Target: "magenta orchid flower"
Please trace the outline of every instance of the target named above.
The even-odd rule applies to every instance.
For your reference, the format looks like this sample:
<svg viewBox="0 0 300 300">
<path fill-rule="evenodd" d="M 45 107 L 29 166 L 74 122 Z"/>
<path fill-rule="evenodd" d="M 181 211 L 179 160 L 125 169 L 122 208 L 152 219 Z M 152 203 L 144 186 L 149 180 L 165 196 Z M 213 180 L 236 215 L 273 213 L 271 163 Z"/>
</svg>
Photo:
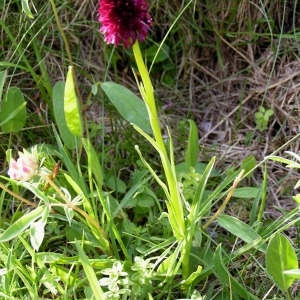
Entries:
<svg viewBox="0 0 300 300">
<path fill-rule="evenodd" d="M 152 19 L 148 11 L 148 3 L 144 0 L 99 0 L 99 6 L 98 11 L 99 15 L 98 19 L 101 24 L 100 32 L 104 35 L 105 42 L 117 46 L 121 43 L 127 48 L 133 45 L 136 40 L 144 41 L 149 33 L 150 28 L 152 24 Z"/>
</svg>

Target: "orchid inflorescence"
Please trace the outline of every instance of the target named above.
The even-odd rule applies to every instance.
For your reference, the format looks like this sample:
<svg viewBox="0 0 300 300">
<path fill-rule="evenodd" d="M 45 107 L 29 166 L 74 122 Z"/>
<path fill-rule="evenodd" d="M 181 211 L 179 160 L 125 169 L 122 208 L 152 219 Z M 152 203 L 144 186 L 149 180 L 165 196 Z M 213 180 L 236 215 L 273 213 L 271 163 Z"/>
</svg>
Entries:
<svg viewBox="0 0 300 300">
<path fill-rule="evenodd" d="M 99 7 L 98 11 L 99 15 L 98 19 L 101 24 L 100 32 L 104 35 L 105 42 L 117 46 L 121 43 L 127 48 L 134 44 L 136 40 L 144 41 L 149 33 L 150 28 L 152 24 L 152 19 L 148 11 L 148 3 L 144 0 L 99 0 Z"/>
</svg>

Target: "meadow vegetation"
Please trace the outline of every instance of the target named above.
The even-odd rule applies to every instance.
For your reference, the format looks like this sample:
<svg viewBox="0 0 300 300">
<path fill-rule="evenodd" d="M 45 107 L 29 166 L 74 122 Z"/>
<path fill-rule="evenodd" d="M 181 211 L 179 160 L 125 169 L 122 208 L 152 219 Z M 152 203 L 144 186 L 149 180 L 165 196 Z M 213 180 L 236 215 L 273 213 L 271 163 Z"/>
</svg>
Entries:
<svg viewBox="0 0 300 300">
<path fill-rule="evenodd" d="M 300 160 L 300 5 L 299 1 L 193 0 L 148 0 L 153 23 L 147 40 L 134 48 L 115 47 L 105 43 L 99 29 L 97 1 L 80 1 L 0 0 L 0 164 L 0 299 L 246 299 L 300 299 L 298 262 L 299 250 Z M 152 87 L 156 101 L 151 103 Z"/>
</svg>

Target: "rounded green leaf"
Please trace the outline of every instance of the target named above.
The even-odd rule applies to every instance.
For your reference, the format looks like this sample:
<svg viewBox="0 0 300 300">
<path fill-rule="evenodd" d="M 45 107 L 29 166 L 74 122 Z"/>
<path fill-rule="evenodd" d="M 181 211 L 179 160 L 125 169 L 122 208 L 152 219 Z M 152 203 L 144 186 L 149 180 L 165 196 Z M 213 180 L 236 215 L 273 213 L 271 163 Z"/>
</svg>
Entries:
<svg viewBox="0 0 300 300">
<path fill-rule="evenodd" d="M 123 118 L 129 122 L 135 124 L 145 132 L 152 133 L 152 129 L 151 128 L 147 109 L 145 103 L 133 93 L 129 90 L 121 85 L 111 82 L 106 82 L 101 84 L 101 87 L 112 103 L 116 108 Z"/>
<path fill-rule="evenodd" d="M 18 132 L 24 127 L 26 119 L 27 114 L 26 109 L 26 103 L 23 95 L 20 89 L 15 87 L 10 87 L 7 91 L 1 104 L 0 120 L 2 131 L 5 133 Z"/>
<path fill-rule="evenodd" d="M 295 278 L 296 277 L 283 272 L 285 271 L 298 268 L 298 263 L 297 256 L 291 244 L 287 238 L 283 235 L 277 232 L 272 238 L 269 243 L 266 254 L 266 262 L 267 272 L 272 276 L 275 283 L 281 290 L 286 291 L 292 284 Z"/>
<path fill-rule="evenodd" d="M 74 81 L 74 73 L 73 68 L 74 67 L 70 66 L 68 71 L 65 88 L 64 93 L 64 109 L 66 122 L 69 129 L 71 133 L 75 136 L 82 137 L 83 133 L 82 122 L 80 112 L 80 108 L 76 94 L 75 86 Z"/>
</svg>

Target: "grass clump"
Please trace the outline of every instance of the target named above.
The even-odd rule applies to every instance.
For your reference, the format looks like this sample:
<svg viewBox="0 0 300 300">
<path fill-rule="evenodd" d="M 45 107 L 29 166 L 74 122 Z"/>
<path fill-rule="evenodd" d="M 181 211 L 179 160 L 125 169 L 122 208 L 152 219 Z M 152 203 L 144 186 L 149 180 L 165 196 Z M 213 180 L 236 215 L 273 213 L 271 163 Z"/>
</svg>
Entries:
<svg viewBox="0 0 300 300">
<path fill-rule="evenodd" d="M 2 37 L 0 73 L 2 174 L 0 184 L 0 298 L 7 299 L 299 299 L 298 270 L 299 176 L 299 90 L 297 82 L 299 75 L 297 37 L 299 33 L 297 4 L 286 1 L 268 1 L 263 4 L 246 1 L 186 2 L 156 0 L 148 4 L 153 23 L 146 41 L 140 45 L 130 40 L 128 48 L 106 45 L 99 31 L 98 8 L 94 3 L 40 2 L 35 3 L 4 1 L 1 12 L 0 33 Z M 137 10 L 137 16 L 147 12 Z"/>
</svg>

